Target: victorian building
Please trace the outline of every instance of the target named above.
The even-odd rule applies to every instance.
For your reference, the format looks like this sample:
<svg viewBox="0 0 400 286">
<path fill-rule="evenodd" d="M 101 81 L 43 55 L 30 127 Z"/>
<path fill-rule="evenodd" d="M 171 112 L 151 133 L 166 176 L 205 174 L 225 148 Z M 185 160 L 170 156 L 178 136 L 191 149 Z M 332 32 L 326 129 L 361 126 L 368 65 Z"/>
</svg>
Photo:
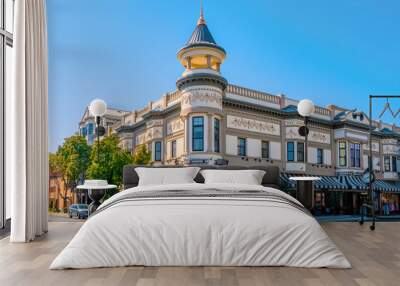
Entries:
<svg viewBox="0 0 400 286">
<path fill-rule="evenodd" d="M 93 144 L 95 137 L 95 126 L 96 128 L 95 118 L 90 114 L 88 106 L 85 110 L 80 122 L 79 123 L 79 135 L 83 136 L 86 140 L 89 145 Z M 104 128 L 105 126 L 106 134 L 104 135 L 108 135 L 114 132 L 113 127 L 119 125 L 123 117 L 123 116 L 129 114 L 129 112 L 123 110 L 112 108 L 108 108 L 104 116 L 102 116 L 100 125 L 101 124 Z M 129 146 L 125 146 L 128 148 Z"/>
<path fill-rule="evenodd" d="M 317 106 L 309 121 L 308 151 L 307 162 L 305 158 L 305 138 L 299 135 L 298 128 L 304 124 L 297 111 L 297 101 L 282 94 L 276 95 L 230 84 L 221 71 L 226 55 L 224 48 L 217 44 L 207 26 L 202 12 L 193 33 L 187 42 L 177 53 L 177 57 L 184 69 L 182 76 L 176 82 L 177 89 L 161 97 L 158 101 L 152 102 L 142 109 L 123 114 L 120 122 L 114 126 L 122 141 L 122 145 L 134 152 L 136 146 L 146 144 L 152 154 L 152 165 L 176 165 L 223 164 L 248 166 L 263 165 L 277 165 L 282 173 L 282 187 L 288 190 L 294 189 L 295 184 L 287 178 L 291 173 L 321 176 L 322 180 L 315 183 L 315 205 L 325 209 L 340 208 L 356 213 L 368 187 L 361 179 L 361 175 L 368 165 L 368 130 L 369 118 L 361 111 L 347 109 L 332 105 L 325 107 Z M 394 211 L 399 209 L 398 193 L 400 189 L 398 182 L 400 167 L 400 128 L 374 120 L 373 145 L 373 167 L 378 179 L 374 186 L 375 190 L 381 193 L 382 201 L 390 200 Z"/>
</svg>

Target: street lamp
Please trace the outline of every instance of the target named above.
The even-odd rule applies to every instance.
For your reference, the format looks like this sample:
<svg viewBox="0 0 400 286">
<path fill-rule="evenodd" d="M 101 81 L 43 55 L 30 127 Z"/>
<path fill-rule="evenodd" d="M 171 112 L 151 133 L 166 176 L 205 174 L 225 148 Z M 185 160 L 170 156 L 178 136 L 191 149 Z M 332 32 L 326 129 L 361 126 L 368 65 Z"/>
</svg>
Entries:
<svg viewBox="0 0 400 286">
<path fill-rule="evenodd" d="M 299 135 L 304 136 L 305 138 L 305 148 L 304 152 L 305 156 L 305 162 L 307 165 L 308 157 L 308 138 L 309 130 L 307 126 L 308 124 L 308 118 L 313 114 L 315 110 L 315 106 L 313 102 L 308 99 L 304 99 L 299 102 L 297 107 L 299 115 L 300 114 L 303 118 L 304 116 L 304 126 L 299 127 Z"/>
<path fill-rule="evenodd" d="M 96 133 L 98 145 L 97 148 L 97 160 L 99 163 L 99 152 L 100 146 L 99 142 L 100 140 L 100 136 L 103 136 L 105 133 L 105 128 L 102 126 L 100 126 L 101 118 L 106 112 L 107 110 L 107 105 L 105 101 L 100 99 L 95 99 L 93 100 L 92 100 L 89 106 L 89 110 L 91 114 L 91 115 L 95 117 L 96 127 Z"/>
</svg>

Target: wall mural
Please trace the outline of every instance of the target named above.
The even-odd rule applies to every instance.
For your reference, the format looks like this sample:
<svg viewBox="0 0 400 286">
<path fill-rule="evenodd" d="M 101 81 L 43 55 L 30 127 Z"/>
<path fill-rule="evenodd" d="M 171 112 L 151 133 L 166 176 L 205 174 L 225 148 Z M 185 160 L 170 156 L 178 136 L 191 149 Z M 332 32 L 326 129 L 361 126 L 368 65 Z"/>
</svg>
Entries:
<svg viewBox="0 0 400 286">
<path fill-rule="evenodd" d="M 230 128 L 243 130 L 256 132 L 273 135 L 279 136 L 280 134 L 280 125 L 275 123 L 268 122 L 255 120 L 246 118 L 229 115 L 227 117 L 227 127 Z"/>
</svg>

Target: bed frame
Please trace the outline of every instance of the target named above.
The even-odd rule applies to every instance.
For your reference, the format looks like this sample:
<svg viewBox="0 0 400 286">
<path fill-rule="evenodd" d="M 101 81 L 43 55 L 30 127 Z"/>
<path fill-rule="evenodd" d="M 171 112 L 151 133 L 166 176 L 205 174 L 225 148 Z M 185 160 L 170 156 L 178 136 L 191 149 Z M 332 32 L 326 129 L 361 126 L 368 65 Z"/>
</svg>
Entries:
<svg viewBox="0 0 400 286">
<path fill-rule="evenodd" d="M 210 165 L 204 166 L 195 166 L 203 169 L 201 170 L 207 169 L 230 170 L 246 170 L 250 169 L 257 170 L 262 170 L 266 172 L 264 176 L 262 181 L 262 185 L 266 187 L 270 187 L 280 189 L 280 174 L 279 167 L 275 166 L 255 166 L 251 167 L 233 166 L 220 166 Z M 164 168 L 181 168 L 185 166 L 149 166 L 129 165 L 125 165 L 123 169 L 123 181 L 124 189 L 135 187 L 138 185 L 139 179 L 138 175 L 135 170 L 136 167 Z M 195 182 L 200 183 L 204 183 L 204 178 L 200 173 L 194 178 Z"/>
</svg>

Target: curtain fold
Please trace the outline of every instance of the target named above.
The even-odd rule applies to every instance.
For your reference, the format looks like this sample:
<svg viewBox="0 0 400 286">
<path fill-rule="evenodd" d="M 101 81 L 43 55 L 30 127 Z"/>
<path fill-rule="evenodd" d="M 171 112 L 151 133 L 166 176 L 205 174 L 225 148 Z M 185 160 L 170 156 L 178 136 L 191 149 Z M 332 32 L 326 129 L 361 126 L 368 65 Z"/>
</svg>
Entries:
<svg viewBox="0 0 400 286">
<path fill-rule="evenodd" d="M 47 217 L 48 189 L 48 124 L 47 112 L 48 84 L 47 53 L 47 32 L 45 0 L 16 0 L 15 4 L 14 33 L 14 53 L 13 92 L 10 101 L 11 109 L 6 116 L 10 146 L 6 146 L 7 154 L 6 163 L 11 172 L 9 177 L 10 181 L 8 185 L 11 189 L 11 242 L 26 242 L 30 241 L 46 232 L 48 228 Z"/>
</svg>

